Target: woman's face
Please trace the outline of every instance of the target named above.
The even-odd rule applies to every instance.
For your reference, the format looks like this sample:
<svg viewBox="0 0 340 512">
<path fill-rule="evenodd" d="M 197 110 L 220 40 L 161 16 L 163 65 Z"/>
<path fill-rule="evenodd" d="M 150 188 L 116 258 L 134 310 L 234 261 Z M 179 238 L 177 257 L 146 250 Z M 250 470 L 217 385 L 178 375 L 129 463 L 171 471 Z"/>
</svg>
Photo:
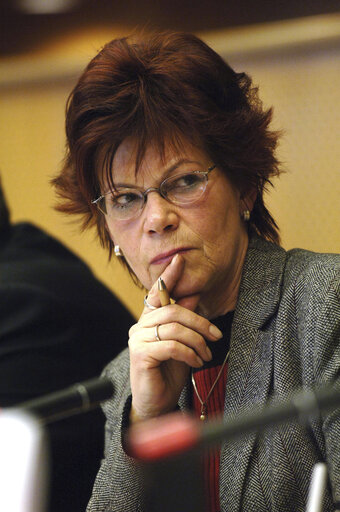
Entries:
<svg viewBox="0 0 340 512">
<path fill-rule="evenodd" d="M 184 207 L 171 204 L 157 193 L 153 191 L 148 194 L 146 204 L 138 217 L 125 221 L 106 218 L 108 229 L 114 243 L 118 244 L 127 262 L 145 288 L 149 289 L 169 264 L 176 253 L 181 253 L 185 261 L 183 274 L 172 295 L 176 299 L 199 293 L 203 307 L 213 300 L 215 304 L 228 302 L 237 292 L 244 258 L 248 242 L 246 226 L 241 217 L 243 211 L 250 208 L 249 200 L 241 198 L 239 193 L 220 169 L 216 168 L 210 173 L 206 190 L 199 202 Z M 213 163 L 205 153 L 189 144 L 184 145 L 181 154 L 176 154 L 169 149 L 166 153 L 163 162 L 154 146 L 148 147 L 137 176 L 135 176 L 135 150 L 133 141 L 127 140 L 120 145 L 113 160 L 112 175 L 116 185 L 122 183 L 146 189 L 150 187 L 158 187 L 163 180 L 169 176 L 194 170 L 206 171 Z"/>
</svg>

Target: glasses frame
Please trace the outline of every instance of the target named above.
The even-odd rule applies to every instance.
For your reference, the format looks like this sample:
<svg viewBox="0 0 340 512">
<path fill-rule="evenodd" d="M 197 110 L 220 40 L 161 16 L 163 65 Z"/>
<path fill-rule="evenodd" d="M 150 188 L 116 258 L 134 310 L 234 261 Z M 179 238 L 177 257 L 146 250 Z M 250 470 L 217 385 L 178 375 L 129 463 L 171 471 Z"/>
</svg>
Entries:
<svg viewBox="0 0 340 512">
<path fill-rule="evenodd" d="M 124 189 L 129 189 L 140 192 L 140 193 L 143 198 L 143 202 L 139 210 L 137 210 L 135 214 L 130 217 L 126 219 L 119 219 L 112 217 L 116 220 L 130 220 L 137 217 L 137 211 L 142 212 L 146 203 L 148 194 L 153 191 L 159 193 L 160 196 L 166 200 L 171 204 L 179 205 L 184 204 L 194 204 L 195 201 L 186 203 L 176 202 L 172 201 L 166 196 L 162 190 L 166 182 L 173 179 L 177 177 L 184 176 L 190 174 L 199 174 L 205 176 L 205 187 L 202 193 L 202 196 L 206 189 L 210 172 L 216 168 L 215 163 L 205 171 L 199 171 L 185 172 L 166 177 L 160 184 L 159 187 L 150 187 L 144 191 L 137 188 L 131 187 L 125 187 Z M 106 193 L 101 195 L 97 198 L 93 200 L 91 200 L 91 204 L 94 204 L 103 215 L 112 218 L 106 213 L 102 209 L 99 204 L 100 201 L 108 195 L 112 194 L 112 190 Z"/>
</svg>

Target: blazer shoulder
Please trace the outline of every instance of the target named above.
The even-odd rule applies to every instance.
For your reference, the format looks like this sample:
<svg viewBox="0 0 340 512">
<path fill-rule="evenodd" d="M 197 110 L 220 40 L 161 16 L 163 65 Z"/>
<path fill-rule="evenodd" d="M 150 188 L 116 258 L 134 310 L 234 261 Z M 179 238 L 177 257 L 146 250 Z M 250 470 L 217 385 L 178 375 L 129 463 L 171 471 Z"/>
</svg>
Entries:
<svg viewBox="0 0 340 512">
<path fill-rule="evenodd" d="M 284 287 L 292 284 L 299 289 L 320 294 L 329 291 L 330 287 L 340 297 L 340 255 L 329 253 L 318 253 L 302 249 L 292 249 L 287 252 L 286 262 L 284 274 Z"/>
<path fill-rule="evenodd" d="M 298 273 L 306 277 L 310 277 L 322 272 L 328 273 L 331 275 L 338 276 L 340 272 L 340 254 L 330 253 L 319 253 L 310 251 L 303 249 L 292 249 L 287 252 L 287 256 L 286 271 L 291 271 L 294 267 Z"/>
</svg>

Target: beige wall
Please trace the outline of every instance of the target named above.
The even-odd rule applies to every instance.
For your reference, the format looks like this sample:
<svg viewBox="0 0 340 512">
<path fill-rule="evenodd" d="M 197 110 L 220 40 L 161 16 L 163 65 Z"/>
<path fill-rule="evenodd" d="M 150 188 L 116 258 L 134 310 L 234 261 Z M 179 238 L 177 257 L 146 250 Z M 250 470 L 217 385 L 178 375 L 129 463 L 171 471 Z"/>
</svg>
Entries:
<svg viewBox="0 0 340 512">
<path fill-rule="evenodd" d="M 282 242 L 285 248 L 299 247 L 322 252 L 340 252 L 340 49 L 340 15 L 314 17 L 212 34 L 206 38 L 231 64 L 238 71 L 246 71 L 252 76 L 254 83 L 259 86 L 260 96 L 266 106 L 274 106 L 273 126 L 283 132 L 278 154 L 286 173 L 274 182 L 275 188 L 269 191 L 267 203 L 281 230 Z"/>
<path fill-rule="evenodd" d="M 283 245 L 287 248 L 298 246 L 319 251 L 340 252 L 339 222 L 340 214 L 340 181 L 339 177 L 340 147 L 339 141 L 340 101 L 339 85 L 340 53 L 339 40 L 334 35 L 315 42 L 315 35 L 299 39 L 299 29 L 296 24 L 286 39 L 281 37 L 288 25 L 274 25 L 277 36 L 273 36 L 273 26 L 259 27 L 256 35 L 253 30 L 204 35 L 205 39 L 224 55 L 237 70 L 248 70 L 259 86 L 264 103 L 275 106 L 274 125 L 286 131 L 278 154 L 288 172 L 275 183 L 275 190 L 268 195 L 268 203 L 281 228 Z M 64 136 L 64 109 L 66 98 L 79 71 L 105 40 L 121 33 L 121 29 L 110 33 L 96 32 L 58 41 L 55 45 L 36 54 L 0 61 L 0 168 L 14 221 L 31 220 L 59 238 L 87 261 L 101 280 L 107 283 L 136 316 L 140 313 L 143 292 L 135 288 L 128 275 L 115 261 L 108 263 L 106 255 L 94 239 L 95 233 L 80 234 L 77 225 L 53 210 L 54 196 L 48 181 L 58 171 L 63 156 Z M 324 17 L 318 27 L 327 24 Z M 328 20 L 334 24 L 334 17 Z"/>
<path fill-rule="evenodd" d="M 59 170 L 64 152 L 64 115 L 66 99 L 80 71 L 106 40 L 120 34 L 119 30 L 107 34 L 95 31 L 90 34 L 82 34 L 65 40 L 37 54 L 18 57 L 0 63 L 0 169 L 13 221 L 29 220 L 42 227 L 62 241 L 85 260 L 92 268 L 97 276 L 113 290 L 135 315 L 140 314 L 143 293 L 133 285 L 127 272 L 114 260 L 109 263 L 107 255 L 100 246 L 93 231 L 81 234 L 75 220 L 56 212 L 53 208 L 55 197 L 49 181 Z"/>
</svg>

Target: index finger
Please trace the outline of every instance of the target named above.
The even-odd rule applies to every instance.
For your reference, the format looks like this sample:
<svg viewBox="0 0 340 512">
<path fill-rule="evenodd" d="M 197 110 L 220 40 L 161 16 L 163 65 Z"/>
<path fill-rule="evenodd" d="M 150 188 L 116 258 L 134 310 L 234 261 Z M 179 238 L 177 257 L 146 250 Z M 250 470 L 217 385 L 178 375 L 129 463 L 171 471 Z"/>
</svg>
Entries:
<svg viewBox="0 0 340 512">
<path fill-rule="evenodd" d="M 171 296 L 171 292 L 176 285 L 182 273 L 184 266 L 184 259 L 178 254 L 176 254 L 170 263 L 163 272 L 160 277 L 163 283 L 165 284 L 169 298 Z M 159 287 L 159 277 L 158 280 L 154 283 L 147 296 L 147 302 L 152 306 L 157 308 L 163 306 L 161 305 L 166 305 L 165 301 L 169 299 L 163 295 L 162 300 L 164 297 L 164 303 L 162 304 L 161 298 L 158 287 Z M 145 307 L 142 314 L 150 312 L 150 308 L 146 306 Z"/>
</svg>

